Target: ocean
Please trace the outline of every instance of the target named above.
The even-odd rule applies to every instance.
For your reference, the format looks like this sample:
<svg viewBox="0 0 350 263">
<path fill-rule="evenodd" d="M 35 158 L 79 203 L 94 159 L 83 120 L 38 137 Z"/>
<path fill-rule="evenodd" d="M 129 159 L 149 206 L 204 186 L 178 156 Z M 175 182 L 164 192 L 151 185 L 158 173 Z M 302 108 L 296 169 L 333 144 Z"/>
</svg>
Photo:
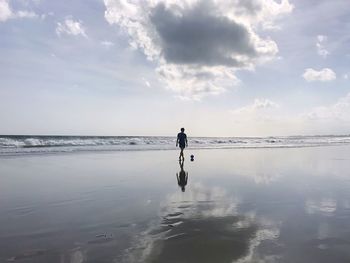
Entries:
<svg viewBox="0 0 350 263">
<path fill-rule="evenodd" d="M 163 150 L 170 150 L 175 149 L 176 137 L 156 136 L 49 136 L 27 135 L 0 135 L 0 155 L 33 154 L 38 153 L 40 154 L 51 153 L 89 151 L 122 151 Z M 194 149 L 219 149 L 223 148 L 227 149 L 236 148 L 288 148 L 301 147 L 324 146 L 339 145 L 350 144 L 350 135 L 329 135 L 325 136 L 289 136 L 267 137 L 189 137 L 189 148 Z"/>
</svg>

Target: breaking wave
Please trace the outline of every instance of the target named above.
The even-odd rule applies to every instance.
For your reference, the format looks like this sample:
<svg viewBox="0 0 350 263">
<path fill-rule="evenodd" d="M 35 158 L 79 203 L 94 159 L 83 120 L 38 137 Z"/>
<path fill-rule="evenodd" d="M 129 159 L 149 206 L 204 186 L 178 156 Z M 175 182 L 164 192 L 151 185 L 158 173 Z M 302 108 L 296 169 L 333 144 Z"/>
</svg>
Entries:
<svg viewBox="0 0 350 263">
<path fill-rule="evenodd" d="M 103 151 L 146 150 L 167 150 L 175 148 L 175 137 L 131 136 L 60 136 L 0 136 L 0 155 L 15 154 L 55 152 L 92 151 Z M 260 148 L 283 147 L 305 147 L 350 144 L 350 135 L 345 135 L 341 136 L 329 135 L 327 136 L 294 136 L 272 137 L 197 137 L 189 138 L 189 147 L 193 149 L 228 148 Z"/>
</svg>

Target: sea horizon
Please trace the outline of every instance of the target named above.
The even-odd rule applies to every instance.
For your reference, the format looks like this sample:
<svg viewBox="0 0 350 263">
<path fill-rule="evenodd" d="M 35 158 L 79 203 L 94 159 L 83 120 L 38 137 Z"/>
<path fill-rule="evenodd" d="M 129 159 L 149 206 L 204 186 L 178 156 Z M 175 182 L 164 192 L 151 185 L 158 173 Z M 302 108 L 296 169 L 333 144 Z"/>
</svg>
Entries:
<svg viewBox="0 0 350 263">
<path fill-rule="evenodd" d="M 332 133 L 327 133 L 323 134 L 319 133 L 320 134 L 314 133 L 316 134 L 295 134 L 281 135 L 283 134 L 277 135 L 242 135 L 222 136 L 224 135 L 214 136 L 196 135 L 192 136 L 188 135 L 189 138 L 260 138 L 281 137 L 329 137 L 334 136 L 343 137 L 350 136 L 350 133 L 338 133 L 340 134 Z M 80 134 L 38 134 L 32 133 L 34 134 L 28 134 L 25 133 L 21 134 L 0 134 L 0 137 L 176 137 L 177 134 L 171 135 L 102 135 L 92 134 L 90 135 L 84 134 L 78 135 Z"/>
</svg>

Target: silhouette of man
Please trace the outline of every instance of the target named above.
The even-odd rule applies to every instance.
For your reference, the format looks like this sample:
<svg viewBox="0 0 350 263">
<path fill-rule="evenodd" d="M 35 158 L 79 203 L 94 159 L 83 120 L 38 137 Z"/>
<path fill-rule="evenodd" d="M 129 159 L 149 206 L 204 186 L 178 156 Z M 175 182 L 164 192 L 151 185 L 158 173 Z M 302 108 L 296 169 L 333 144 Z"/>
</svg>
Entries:
<svg viewBox="0 0 350 263">
<path fill-rule="evenodd" d="M 181 128 L 181 132 L 177 135 L 176 147 L 179 146 L 181 150 L 180 151 L 179 159 L 180 161 L 182 157 L 182 160 L 184 160 L 184 156 L 183 152 L 184 148 L 188 146 L 187 137 L 188 136 L 184 133 L 185 129 L 183 128 Z"/>
<path fill-rule="evenodd" d="M 188 177 L 188 172 L 184 171 L 183 165 L 184 167 L 184 160 L 179 160 L 180 168 L 181 169 L 179 173 L 176 174 L 177 178 L 178 184 L 181 188 L 182 192 L 185 192 L 185 186 L 187 185 Z"/>
</svg>

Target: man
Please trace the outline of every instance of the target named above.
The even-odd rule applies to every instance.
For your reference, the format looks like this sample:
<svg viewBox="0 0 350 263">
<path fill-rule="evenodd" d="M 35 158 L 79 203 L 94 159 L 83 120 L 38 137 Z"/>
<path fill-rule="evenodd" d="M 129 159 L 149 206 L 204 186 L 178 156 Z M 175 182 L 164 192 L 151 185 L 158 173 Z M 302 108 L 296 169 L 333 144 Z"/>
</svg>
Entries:
<svg viewBox="0 0 350 263">
<path fill-rule="evenodd" d="M 185 129 L 183 128 L 181 128 L 181 132 L 177 134 L 176 148 L 179 144 L 180 150 L 181 148 L 179 159 L 180 161 L 182 157 L 182 160 L 184 160 L 184 157 L 183 152 L 184 148 L 188 146 L 187 137 L 188 136 L 184 133 Z"/>
</svg>

